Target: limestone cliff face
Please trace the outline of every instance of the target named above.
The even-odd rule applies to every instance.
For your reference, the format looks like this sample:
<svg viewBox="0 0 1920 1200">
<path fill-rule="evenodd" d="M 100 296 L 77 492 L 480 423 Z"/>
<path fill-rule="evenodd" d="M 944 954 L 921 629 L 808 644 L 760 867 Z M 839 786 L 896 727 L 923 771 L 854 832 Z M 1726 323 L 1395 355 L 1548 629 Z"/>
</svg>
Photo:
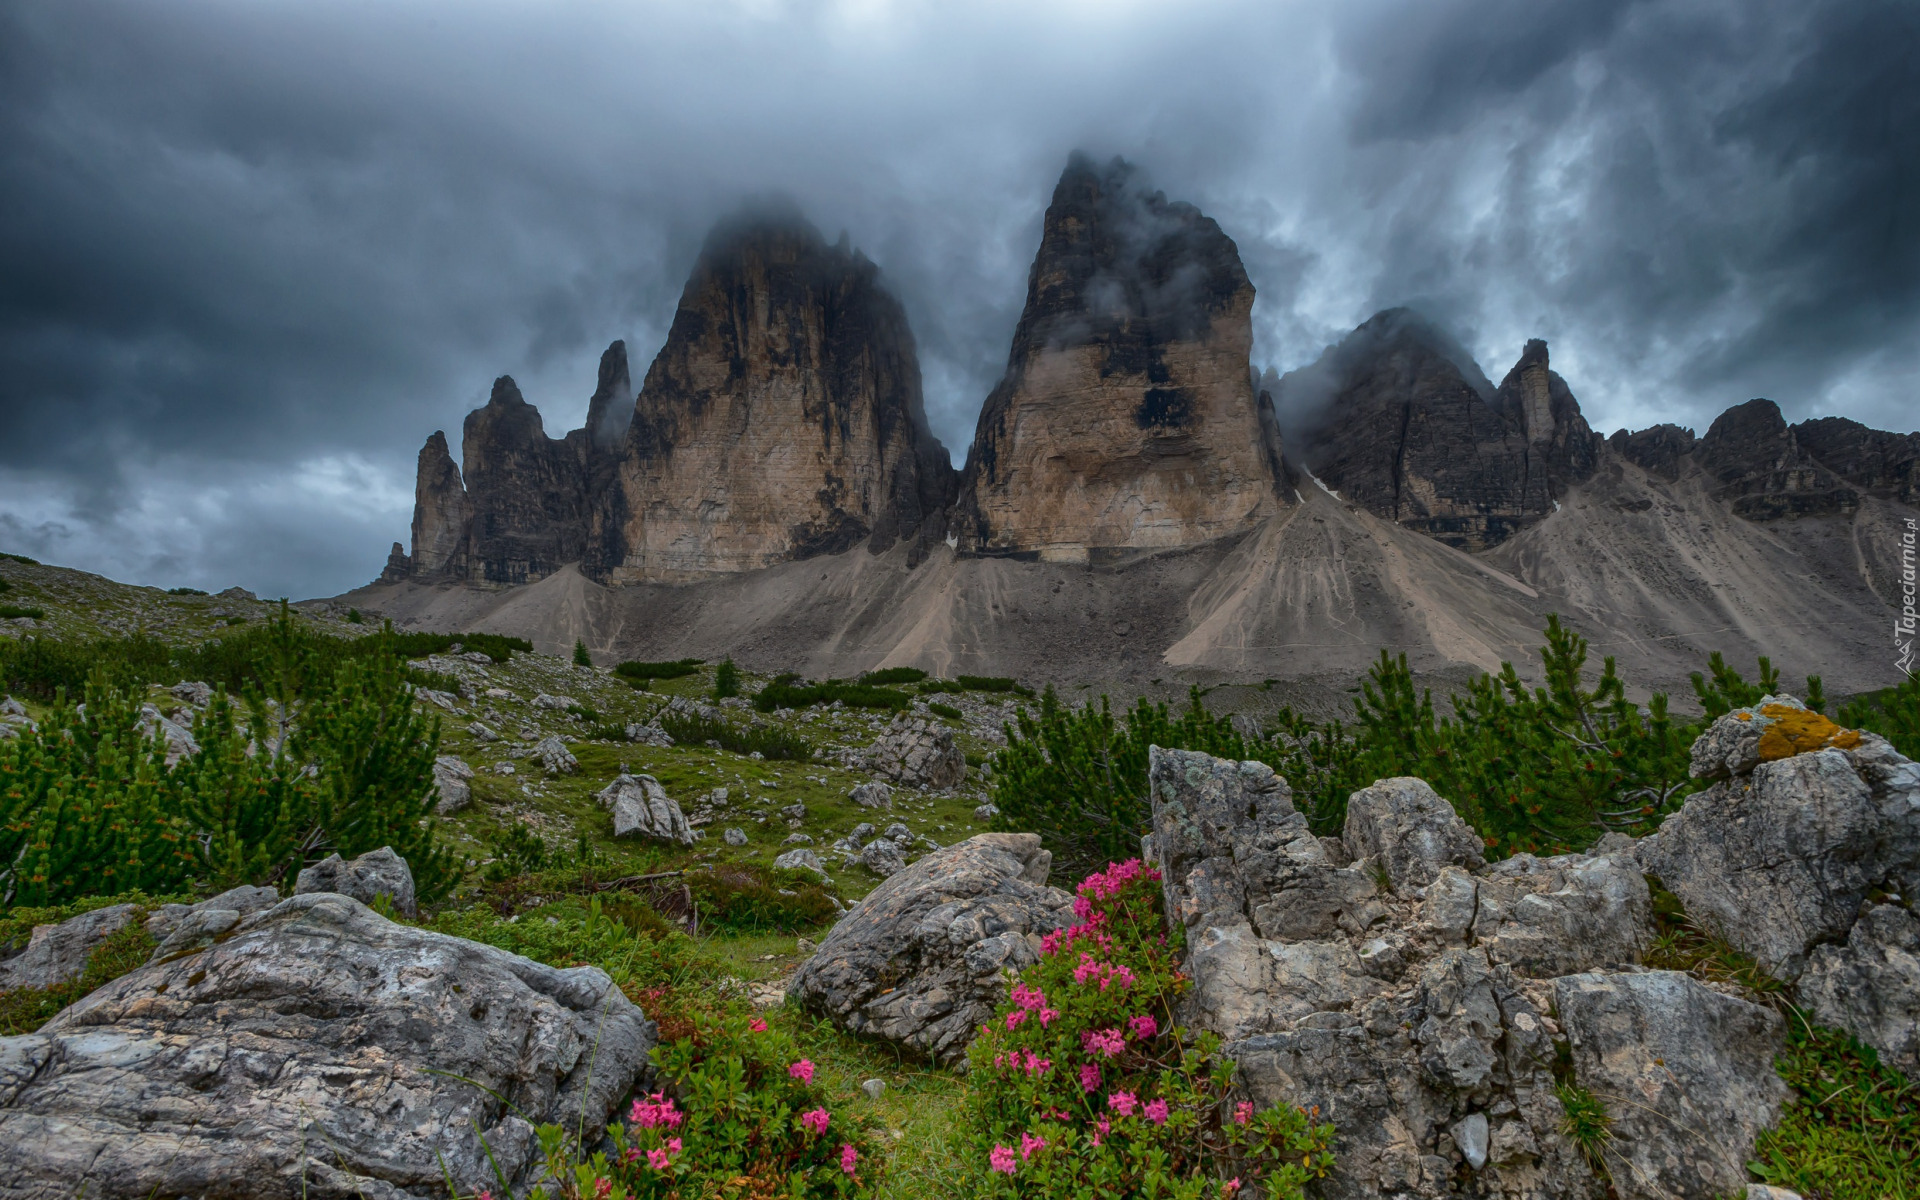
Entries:
<svg viewBox="0 0 1920 1200">
<path fill-rule="evenodd" d="M 434 431 L 419 453 L 416 482 L 416 504 L 412 527 L 412 552 L 409 570 L 411 577 L 422 580 L 461 579 L 467 578 L 467 545 L 470 532 L 470 507 L 460 468 L 453 460 L 443 431 Z"/>
<path fill-rule="evenodd" d="M 1920 433 L 1895 433 L 1876 430 L 1844 417 L 1826 417 L 1803 422 L 1791 428 L 1796 441 L 1825 466 L 1846 481 L 1874 495 L 1920 507 Z"/>
<path fill-rule="evenodd" d="M 463 455 L 470 519 L 467 553 L 467 578 L 491 583 L 514 584 L 538 580 L 583 557 L 587 530 L 584 467 L 576 444 L 546 436 L 538 410 L 526 402 L 511 377 L 497 378 L 487 405 L 468 414 L 464 424 Z"/>
<path fill-rule="evenodd" d="M 1724 411 L 1695 446 L 1692 456 L 1696 465 L 1714 480 L 1714 496 L 1731 503 L 1736 513 L 1751 520 L 1770 520 L 1798 516 L 1850 514 L 1859 507 L 1859 494 L 1819 462 L 1799 442 L 1772 400 L 1756 399 Z"/>
<path fill-rule="evenodd" d="M 1406 309 L 1378 313 L 1318 361 L 1281 379 L 1275 403 L 1293 428 L 1292 450 L 1322 485 L 1374 513 L 1468 551 L 1494 546 L 1549 511 L 1568 485 L 1592 474 L 1599 449 L 1566 383 L 1550 370 L 1546 343 L 1534 339 L 1497 390 L 1462 348 L 1437 327 Z"/>
<path fill-rule="evenodd" d="M 954 471 L 925 422 L 915 345 L 902 308 L 879 284 L 876 266 L 844 243 L 831 247 L 805 221 L 793 216 L 737 222 L 715 230 L 684 292 L 667 340 L 645 377 L 612 486 L 597 504 L 594 554 L 597 573 L 618 582 L 690 579 L 848 549 L 865 539 L 876 554 L 904 538 L 938 536 L 932 527 L 952 499 Z"/>
<path fill-rule="evenodd" d="M 1677 481 L 1696 442 L 1692 430 L 1671 424 L 1661 424 L 1637 431 L 1618 430 L 1608 440 L 1610 449 L 1654 475 L 1671 482 Z"/>
<path fill-rule="evenodd" d="M 1047 560 L 1081 561 L 1127 551 L 1195 545 L 1249 529 L 1277 504 L 1271 430 L 1262 426 L 1249 367 L 1253 290 L 1231 239 L 1196 208 L 1141 189 L 1130 166 L 1117 159 L 1103 168 L 1076 155 L 1055 189 L 1005 376 L 985 403 L 965 472 L 956 532 L 963 549 L 980 554 L 1035 554 Z"/>
</svg>

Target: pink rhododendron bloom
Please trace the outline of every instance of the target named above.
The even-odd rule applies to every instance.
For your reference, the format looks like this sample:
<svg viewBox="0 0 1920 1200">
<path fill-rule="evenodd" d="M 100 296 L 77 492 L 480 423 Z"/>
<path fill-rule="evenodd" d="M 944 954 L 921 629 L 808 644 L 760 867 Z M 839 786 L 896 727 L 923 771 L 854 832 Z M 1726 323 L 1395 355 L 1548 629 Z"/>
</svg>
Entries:
<svg viewBox="0 0 1920 1200">
<path fill-rule="evenodd" d="M 683 1147 L 682 1139 L 678 1137 L 674 1137 L 667 1140 L 666 1146 L 670 1153 L 676 1155 L 680 1153 Z"/>
<path fill-rule="evenodd" d="M 1028 1017 L 1025 1009 L 1013 1009 L 1007 1014 L 1005 1026 L 1010 1031 L 1018 1027 Z"/>
<path fill-rule="evenodd" d="M 1025 1068 L 1028 1073 L 1036 1076 L 1045 1074 L 1051 1069 L 1051 1060 L 1038 1057 L 1031 1049 L 1025 1052 Z"/>
<path fill-rule="evenodd" d="M 1049 1008 L 1041 1008 L 1038 1013 L 1038 1018 L 1043 1028 L 1047 1027 L 1053 1019 L 1057 1019 L 1060 1015 L 1059 1011 Z"/>
<path fill-rule="evenodd" d="M 669 1165 L 670 1159 L 668 1150 L 658 1148 L 647 1151 L 648 1166 L 655 1170 L 665 1170 Z"/>
<path fill-rule="evenodd" d="M 1021 1157 L 1023 1161 L 1029 1159 L 1033 1153 L 1047 1145 L 1046 1139 L 1024 1132 L 1021 1139 Z"/>
<path fill-rule="evenodd" d="M 1088 1061 L 1081 1066 L 1079 1074 L 1079 1081 L 1084 1091 L 1090 1093 L 1098 1090 L 1102 1082 L 1102 1074 L 1098 1065 Z"/>
<path fill-rule="evenodd" d="M 1155 1099 L 1147 1104 L 1144 1109 L 1144 1115 L 1155 1124 L 1165 1124 L 1169 1116 L 1169 1107 L 1165 1099 Z"/>
<path fill-rule="evenodd" d="M 666 1127 L 671 1129 L 681 1123 L 683 1114 L 675 1110 L 673 1101 L 659 1093 L 655 1093 L 643 1100 L 635 1100 L 630 1113 L 630 1121 L 644 1128 Z"/>
<path fill-rule="evenodd" d="M 1073 910 L 1076 917 L 1084 923 L 1093 913 L 1091 902 L 1083 895 L 1076 898 L 1073 902 Z"/>
<path fill-rule="evenodd" d="M 751 1032 L 765 1032 L 768 1028 L 767 1022 L 759 1018 L 754 1018 L 750 1023 L 749 1027 Z"/>
<path fill-rule="evenodd" d="M 1032 1010 L 1042 1008 L 1045 1003 L 1045 996 L 1042 990 L 1029 988 L 1023 983 L 1016 983 L 1012 993 L 1012 999 L 1021 1009 Z"/>
<path fill-rule="evenodd" d="M 1096 1123 L 1096 1132 L 1091 1140 L 1091 1144 L 1096 1147 L 1100 1146 L 1111 1129 L 1111 1121 L 1103 1114 Z"/>
<path fill-rule="evenodd" d="M 811 1061 L 806 1059 L 802 1059 L 789 1066 L 789 1076 L 801 1080 L 803 1084 L 810 1085 L 814 1076 L 815 1068 Z"/>
<path fill-rule="evenodd" d="M 822 1107 L 818 1107 L 801 1115 L 800 1120 L 803 1126 L 817 1136 L 823 1134 L 827 1129 L 830 1119 L 828 1112 Z"/>
<path fill-rule="evenodd" d="M 1096 1052 L 1110 1058 L 1124 1051 L 1124 1039 L 1118 1028 L 1098 1031 L 1087 1031 L 1082 1034 L 1083 1047 L 1091 1053 Z"/>
<path fill-rule="evenodd" d="M 989 1155 L 989 1162 L 991 1170 L 1012 1176 L 1016 1169 L 1016 1158 L 1014 1150 L 1010 1147 L 996 1144 Z"/>
<path fill-rule="evenodd" d="M 1236 1177 L 1223 1184 L 1223 1196 L 1230 1196 L 1236 1193 L 1240 1190 L 1242 1185 L 1239 1178 Z"/>
<path fill-rule="evenodd" d="M 1143 1039 L 1149 1039 L 1157 1035 L 1158 1027 L 1156 1019 L 1150 1015 L 1142 1015 L 1131 1018 L 1129 1023 L 1136 1037 Z"/>
<path fill-rule="evenodd" d="M 612 1187 L 612 1181 L 603 1177 L 596 1180 L 594 1186 L 594 1195 L 597 1200 L 606 1200 L 611 1195 Z"/>
<path fill-rule="evenodd" d="M 1249 1124 L 1255 1108 L 1251 1102 L 1240 1102 L 1234 1107 L 1234 1122 L 1243 1126 Z"/>
<path fill-rule="evenodd" d="M 1109 1107 L 1123 1117 L 1132 1115 L 1138 1103 L 1137 1097 L 1131 1092 L 1122 1091 L 1110 1094 L 1108 1099 Z"/>
<path fill-rule="evenodd" d="M 849 1176 L 854 1175 L 859 1153 L 851 1143 L 843 1143 L 840 1153 L 839 1164 L 843 1172 Z"/>
</svg>

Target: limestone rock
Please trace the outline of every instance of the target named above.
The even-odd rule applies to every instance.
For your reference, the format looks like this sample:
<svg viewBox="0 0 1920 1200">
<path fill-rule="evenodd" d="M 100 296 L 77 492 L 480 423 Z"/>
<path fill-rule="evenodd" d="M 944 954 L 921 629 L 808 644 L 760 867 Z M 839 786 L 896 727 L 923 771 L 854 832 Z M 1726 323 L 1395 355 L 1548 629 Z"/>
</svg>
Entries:
<svg viewBox="0 0 1920 1200">
<path fill-rule="evenodd" d="M 1104 167 L 1075 154 L 1054 190 L 1004 377 L 985 402 L 963 478 L 957 535 L 962 551 L 1084 562 L 1138 551 L 1188 546 L 1243 532 L 1276 509 L 1277 436 L 1259 409 L 1248 369 L 1253 291 L 1233 241 L 1197 209 L 1144 187 L 1131 166 L 1117 159 Z"/>
<path fill-rule="evenodd" d="M 1001 971 L 1036 962 L 1040 936 L 1073 922 L 1070 894 L 1045 885 L 1052 859 L 1035 834 L 982 834 L 928 855 L 885 880 L 831 929 L 819 948 L 793 975 L 787 992 L 791 999 L 853 1033 L 884 1038 L 948 1063 L 959 1060 L 976 1029 L 1006 992 Z"/>
<path fill-rule="evenodd" d="M 1369 860 L 1380 868 L 1397 894 L 1431 884 L 1448 864 L 1473 870 L 1485 865 L 1481 839 L 1426 782 L 1409 776 L 1382 780 L 1351 795 L 1341 840 L 1347 849 L 1359 860 Z"/>
<path fill-rule="evenodd" d="M 497 1186 L 494 1163 L 517 1194 L 531 1185 L 541 1162 L 532 1123 L 603 1124 L 645 1071 L 653 1027 L 597 967 L 556 970 L 495 948 L 389 922 L 344 895 L 299 895 L 244 921 L 234 935 L 201 951 L 137 969 L 68 1008 L 35 1034 L 0 1040 L 0 1196 L 18 1200 L 85 1195 L 120 1200 L 159 1196 L 245 1196 L 262 1200 L 403 1200 L 445 1193 L 449 1181 L 462 1195 Z"/>
<path fill-rule="evenodd" d="M 558 735 L 547 735 L 536 744 L 528 757 L 538 758 L 546 772 L 551 775 L 576 773 L 579 768 L 578 761 Z"/>
<path fill-rule="evenodd" d="M 1472 934 L 1492 961 L 1506 963 L 1528 975 L 1543 978 L 1641 961 L 1653 939 L 1650 890 L 1629 847 L 1615 854 L 1557 856 L 1543 860 L 1527 853 L 1491 865 L 1477 882 Z"/>
<path fill-rule="evenodd" d="M 1625 1200 L 1662 1200 L 1675 1196 L 1718 1196 L 1744 1189 L 1756 1134 L 1774 1124 L 1788 1090 L 1772 1066 L 1784 1036 L 1783 1018 L 1769 1009 L 1712 991 L 1686 974 L 1662 970 L 1621 974 L 1591 973 L 1562 977 L 1554 982 L 1555 1003 L 1572 1051 L 1574 1081 L 1603 1101 L 1613 1121 L 1607 1154 L 1615 1187 Z"/>
<path fill-rule="evenodd" d="M 212 945 L 249 916 L 272 908 L 280 902 L 281 896 L 271 887 L 242 885 L 190 906 L 168 904 L 146 919 L 146 928 L 158 941 L 151 961 L 159 961 Z"/>
<path fill-rule="evenodd" d="M 166 765 L 172 767 L 185 757 L 197 753 L 199 748 L 196 740 L 187 728 L 163 715 L 157 707 L 151 704 L 146 704 L 141 707 L 137 728 L 147 737 L 161 736 L 166 744 L 164 752 Z"/>
<path fill-rule="evenodd" d="M 723 831 L 723 839 L 727 845 L 736 847 L 748 844 L 749 839 L 744 830 L 736 827 L 729 827 Z"/>
<path fill-rule="evenodd" d="M 1819 1023 L 1847 1031 L 1877 1051 L 1881 1061 L 1920 1083 L 1920 922 L 1911 911 L 1897 905 L 1874 905 L 1853 927 L 1844 944 L 1820 945 L 1813 950 L 1806 972 L 1797 985 L 1796 998 Z"/>
<path fill-rule="evenodd" d="M 845 243 L 831 247 L 798 213 L 739 218 L 714 229 L 684 290 L 665 344 L 646 373 L 614 484 L 599 500 L 592 567 L 614 581 L 690 579 L 848 549 L 865 540 L 875 553 L 903 540 L 939 536 L 940 515 L 952 497 L 954 469 L 926 422 L 915 348 L 902 308 L 880 283 L 875 266 Z"/>
<path fill-rule="evenodd" d="M 1920 432 L 1903 434 L 1876 430 L 1844 417 L 1822 417 L 1796 424 L 1790 429 L 1795 441 L 1824 467 L 1868 493 L 1914 507 L 1920 507 Z"/>
<path fill-rule="evenodd" d="M 500 734 L 488 725 L 480 721 L 475 721 L 469 725 L 468 731 L 476 740 L 485 743 L 489 743 L 500 740 Z"/>
<path fill-rule="evenodd" d="M 1000 811 L 997 805 L 990 803 L 985 803 L 975 807 L 973 811 L 974 819 L 980 821 L 990 821 L 999 815 Z"/>
<path fill-rule="evenodd" d="M 670 748 L 675 744 L 673 738 L 662 728 L 656 724 L 646 724 L 630 723 L 625 728 L 625 735 L 630 742 L 664 748 Z"/>
<path fill-rule="evenodd" d="M 903 713 L 894 719 L 880 737 L 864 754 L 864 763 L 867 769 L 904 786 L 936 790 L 957 786 L 964 778 L 967 767 L 964 754 L 955 743 L 951 729 L 935 718 Z"/>
<path fill-rule="evenodd" d="M 1447 334 L 1409 309 L 1392 309 L 1376 314 L 1314 363 L 1289 374 L 1275 383 L 1275 404 L 1289 416 L 1290 445 L 1319 485 L 1379 516 L 1470 551 L 1496 545 L 1550 512 L 1571 486 L 1593 474 L 1596 442 L 1565 382 L 1549 369 L 1546 343 L 1533 340 L 1497 390 L 1463 348 Z"/>
<path fill-rule="evenodd" d="M 906 864 L 902 846 L 885 837 L 877 838 L 863 846 L 860 852 L 860 862 L 875 874 L 888 878 L 904 869 Z"/>
<path fill-rule="evenodd" d="M 471 511 L 462 475 L 451 454 L 444 432 L 436 430 L 422 447 L 417 460 L 416 501 L 412 525 L 412 551 L 409 568 L 413 577 L 424 580 L 468 578 Z"/>
<path fill-rule="evenodd" d="M 1717 719 L 1694 743 L 1690 751 L 1690 774 L 1695 778 L 1712 780 L 1747 775 L 1760 763 L 1829 747 L 1853 749 L 1862 742 L 1859 732 L 1843 729 L 1827 718 L 1808 709 L 1792 696 L 1766 696 L 1751 707 L 1736 709 Z"/>
<path fill-rule="evenodd" d="M 0 991 L 22 988 L 45 988 L 77 978 L 85 971 L 89 958 L 101 942 L 127 925 L 140 911 L 135 904 L 119 904 L 87 912 L 58 923 L 34 926 L 26 945 L 10 957 L 0 960 Z"/>
<path fill-rule="evenodd" d="M 1730 502 L 1736 515 L 1758 521 L 1807 516 L 1849 515 L 1859 507 L 1860 494 L 1815 460 L 1800 444 L 1772 400 L 1755 399 L 1722 412 L 1693 450 L 1693 461 L 1712 479 L 1715 497 Z"/>
<path fill-rule="evenodd" d="M 1628 461 L 1669 482 L 1677 482 L 1695 444 L 1695 438 L 1691 430 L 1670 424 L 1660 424 L 1631 433 L 1624 429 L 1616 431 L 1609 440 L 1610 448 Z"/>
<path fill-rule="evenodd" d="M 563 711 L 579 706 L 579 701 L 572 696 L 538 693 L 532 701 L 533 707 L 546 710 Z"/>
<path fill-rule="evenodd" d="M 169 688 L 169 693 L 178 699 L 197 709 L 206 707 L 211 701 L 214 695 L 214 690 L 210 684 L 202 681 L 181 681 Z"/>
<path fill-rule="evenodd" d="M 612 813 L 614 837 L 621 838 L 638 836 L 690 847 L 697 838 L 679 804 L 669 797 L 662 785 L 651 775 L 632 775 L 623 773 L 595 795 L 598 802 Z"/>
<path fill-rule="evenodd" d="M 381 847 L 346 862 L 336 853 L 298 873 L 293 894 L 330 893 L 348 896 L 365 904 L 372 904 L 380 894 L 390 897 L 394 910 L 410 918 L 417 915 L 413 878 L 407 862 L 389 847 Z"/>
<path fill-rule="evenodd" d="M 811 872 L 823 880 L 829 878 L 816 853 L 812 849 L 798 848 L 777 856 L 771 865 L 776 869 Z"/>
<path fill-rule="evenodd" d="M 551 575 L 564 565 L 583 559 L 588 532 L 585 471 L 577 447 L 546 435 L 538 410 L 526 402 L 511 376 L 496 379 L 488 404 L 465 417 L 463 459 L 468 510 L 467 579 L 498 584 L 530 583 Z"/>
<path fill-rule="evenodd" d="M 892 809 L 892 790 L 885 782 L 871 781 L 855 786 L 849 793 L 849 799 L 861 807 L 879 809 Z"/>
<path fill-rule="evenodd" d="M 461 811 L 472 802 L 470 782 L 474 775 L 472 768 L 457 756 L 441 755 L 435 758 L 433 773 L 439 796 L 435 811 L 438 815 L 445 816 Z"/>
<path fill-rule="evenodd" d="M 1749 774 L 1725 779 L 1692 797 L 1639 846 L 1639 863 L 1679 898 L 1689 914 L 1780 979 L 1797 978 L 1812 944 L 1845 937 L 1870 889 L 1912 867 L 1920 837 L 1915 808 L 1898 820 L 1890 819 L 1845 750 L 1827 749 L 1759 763 Z M 1737 720 L 1729 715 L 1700 739 L 1725 744 L 1720 725 Z"/>
</svg>

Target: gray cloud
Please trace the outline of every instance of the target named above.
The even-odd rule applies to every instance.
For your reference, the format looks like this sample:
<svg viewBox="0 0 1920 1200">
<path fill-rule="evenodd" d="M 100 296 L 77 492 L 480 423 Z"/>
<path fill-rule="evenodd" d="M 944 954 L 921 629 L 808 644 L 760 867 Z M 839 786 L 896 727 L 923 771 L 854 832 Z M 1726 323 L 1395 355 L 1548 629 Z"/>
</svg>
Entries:
<svg viewBox="0 0 1920 1200">
<path fill-rule="evenodd" d="M 1702 427 L 1725 405 L 1768 394 L 1794 418 L 1830 412 L 1911 429 L 1920 370 L 1920 19 L 1901 1 L 1424 0 L 1140 7 L 829 3 L 263 6 L 235 0 L 78 0 L 0 8 L 0 538 L 9 548 L 145 581 L 316 595 L 365 581 L 405 530 L 414 450 L 433 428 L 455 429 L 498 372 L 513 373 L 555 434 L 581 421 L 601 347 L 625 336 L 643 371 L 710 222 L 752 194 L 789 194 L 830 237 L 844 227 L 905 302 L 921 350 L 931 421 L 957 458 L 1006 355 L 1047 195 L 1070 150 L 1126 154 L 1174 198 L 1194 201 L 1237 240 L 1255 286 L 1259 365 L 1295 368 L 1380 307 L 1413 302 L 1444 320 L 1497 378 L 1529 336 L 1544 336 L 1598 429 L 1678 418 Z"/>
</svg>

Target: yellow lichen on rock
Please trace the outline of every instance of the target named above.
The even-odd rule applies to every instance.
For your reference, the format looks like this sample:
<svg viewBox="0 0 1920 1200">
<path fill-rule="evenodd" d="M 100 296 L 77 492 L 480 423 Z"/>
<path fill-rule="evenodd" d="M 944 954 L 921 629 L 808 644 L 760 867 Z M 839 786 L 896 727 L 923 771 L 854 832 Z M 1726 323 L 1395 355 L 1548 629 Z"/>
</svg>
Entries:
<svg viewBox="0 0 1920 1200">
<path fill-rule="evenodd" d="M 1856 746 L 1860 739 L 1859 732 L 1843 728 L 1819 713 L 1786 704 L 1770 704 L 1761 709 L 1761 715 L 1773 721 L 1762 733 L 1758 747 L 1760 761 L 1772 761 L 1831 747 L 1846 749 Z"/>
</svg>

